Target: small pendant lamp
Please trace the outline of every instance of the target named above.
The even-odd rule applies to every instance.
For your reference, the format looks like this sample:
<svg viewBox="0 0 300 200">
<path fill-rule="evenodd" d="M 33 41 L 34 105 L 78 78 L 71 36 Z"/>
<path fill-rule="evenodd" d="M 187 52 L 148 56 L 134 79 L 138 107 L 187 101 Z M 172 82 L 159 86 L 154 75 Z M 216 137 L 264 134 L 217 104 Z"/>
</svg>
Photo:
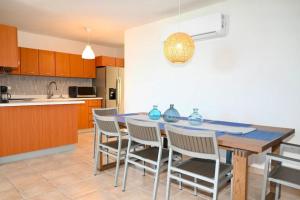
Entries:
<svg viewBox="0 0 300 200">
<path fill-rule="evenodd" d="M 171 34 L 164 43 L 164 54 L 165 56 L 170 62 L 180 64 L 187 62 L 193 56 L 195 49 L 194 41 L 193 41 L 192 37 L 185 33 L 181 32 L 177 32 L 172 34 Z M 178 16 L 180 19 L 181 13 L 181 0 L 179 0 L 179 9 Z"/>
<path fill-rule="evenodd" d="M 86 27 L 85 29 L 88 34 L 88 43 L 82 53 L 82 58 L 85 59 L 95 59 L 95 55 L 93 50 L 90 44 L 90 39 L 89 35 L 91 31 L 91 29 Z"/>
</svg>

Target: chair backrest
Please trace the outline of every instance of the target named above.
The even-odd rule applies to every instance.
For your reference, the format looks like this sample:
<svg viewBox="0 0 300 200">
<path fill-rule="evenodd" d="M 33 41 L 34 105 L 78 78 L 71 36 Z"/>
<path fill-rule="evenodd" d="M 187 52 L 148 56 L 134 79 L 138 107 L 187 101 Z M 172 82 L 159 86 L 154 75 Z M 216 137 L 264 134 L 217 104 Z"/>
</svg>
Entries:
<svg viewBox="0 0 300 200">
<path fill-rule="evenodd" d="M 126 121 L 128 132 L 129 137 L 131 140 L 141 144 L 154 146 L 161 147 L 162 147 L 162 143 L 160 137 L 160 131 L 159 124 L 154 122 L 143 121 L 127 118 L 126 117 Z"/>
<path fill-rule="evenodd" d="M 169 147 L 173 150 L 182 154 L 193 157 L 198 158 L 214 160 L 219 160 L 219 153 L 216 135 L 214 131 L 199 130 L 193 130 L 185 128 L 181 128 L 166 124 L 165 127 L 168 139 Z"/>
<path fill-rule="evenodd" d="M 117 108 L 95 108 L 91 111 L 93 111 L 93 114 L 97 114 L 99 116 L 113 116 L 118 114 Z"/>
<path fill-rule="evenodd" d="M 119 127 L 117 119 L 115 116 L 102 116 L 95 114 L 94 115 L 94 119 L 97 129 L 102 133 L 108 136 L 111 136 L 116 137 L 121 136 Z"/>
</svg>

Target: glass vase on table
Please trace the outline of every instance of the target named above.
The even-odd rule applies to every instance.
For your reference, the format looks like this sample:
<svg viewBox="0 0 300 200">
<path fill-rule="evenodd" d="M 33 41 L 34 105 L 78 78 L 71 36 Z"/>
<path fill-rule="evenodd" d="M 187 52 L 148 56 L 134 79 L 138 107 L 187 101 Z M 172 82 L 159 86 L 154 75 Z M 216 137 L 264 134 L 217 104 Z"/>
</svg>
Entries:
<svg viewBox="0 0 300 200">
<path fill-rule="evenodd" d="M 198 126 L 202 124 L 203 123 L 203 119 L 202 115 L 199 114 L 198 109 L 199 108 L 195 108 L 194 107 L 193 112 L 188 118 L 189 123 L 194 126 Z"/>
<path fill-rule="evenodd" d="M 170 104 L 170 108 L 165 111 L 163 115 L 163 117 L 164 121 L 169 122 L 178 122 L 180 119 L 180 115 L 178 111 L 174 108 L 174 104 Z"/>
<path fill-rule="evenodd" d="M 161 112 L 158 110 L 158 106 L 157 105 L 153 105 L 153 108 L 152 109 L 148 114 L 149 119 L 154 120 L 159 120 L 161 116 Z"/>
</svg>

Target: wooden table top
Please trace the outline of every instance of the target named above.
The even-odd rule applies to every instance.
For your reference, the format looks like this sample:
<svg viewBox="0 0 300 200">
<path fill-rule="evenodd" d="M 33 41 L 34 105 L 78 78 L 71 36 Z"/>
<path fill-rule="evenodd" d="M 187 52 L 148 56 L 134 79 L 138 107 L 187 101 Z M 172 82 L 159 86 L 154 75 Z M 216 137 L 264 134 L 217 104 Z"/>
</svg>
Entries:
<svg viewBox="0 0 300 200">
<path fill-rule="evenodd" d="M 247 133 L 242 135 L 236 135 L 228 133 L 220 132 L 217 133 L 217 137 L 219 146 L 228 149 L 238 149 L 252 152 L 253 153 L 260 153 L 268 149 L 281 143 L 285 139 L 289 137 L 295 133 L 295 129 L 266 126 L 254 125 L 229 122 L 222 122 L 220 121 L 206 120 L 210 122 L 223 123 L 231 123 L 236 125 L 240 124 L 242 126 L 253 127 L 257 130 L 251 133 Z M 145 113 L 131 113 L 129 114 L 122 114 L 118 115 L 118 120 L 120 125 L 125 126 L 125 118 L 130 116 L 137 115 L 145 115 Z M 164 135 L 164 127 L 161 123 L 161 131 Z"/>
</svg>

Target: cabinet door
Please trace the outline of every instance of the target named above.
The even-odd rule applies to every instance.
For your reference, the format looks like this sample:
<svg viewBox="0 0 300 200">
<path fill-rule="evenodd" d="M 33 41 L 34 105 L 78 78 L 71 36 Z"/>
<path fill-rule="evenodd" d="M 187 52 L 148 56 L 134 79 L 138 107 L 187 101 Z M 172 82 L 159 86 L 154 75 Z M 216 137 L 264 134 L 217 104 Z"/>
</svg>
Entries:
<svg viewBox="0 0 300 200">
<path fill-rule="evenodd" d="M 38 58 L 38 50 L 36 49 L 25 48 L 21 48 L 21 74 L 30 75 L 39 75 Z"/>
<path fill-rule="evenodd" d="M 18 67 L 18 53 L 17 34 L 17 29 L 16 27 L 8 26 L 0 24 L 0 66 L 10 67 L 14 68 Z"/>
<path fill-rule="evenodd" d="M 113 57 L 103 56 L 99 56 L 97 57 L 96 58 L 96 66 L 115 66 L 115 58 Z"/>
<path fill-rule="evenodd" d="M 39 73 L 40 75 L 49 76 L 55 76 L 55 55 L 53 51 L 39 50 L 37 51 L 40 53 L 38 53 Z"/>
<path fill-rule="evenodd" d="M 21 49 L 19 47 L 18 50 L 18 64 L 17 68 L 12 68 L 12 71 L 11 69 L 10 74 L 19 75 L 21 73 L 20 62 L 20 53 Z"/>
<path fill-rule="evenodd" d="M 70 54 L 70 76 L 73 77 L 84 77 L 83 68 L 83 58 L 82 60 L 81 55 L 78 55 Z"/>
<path fill-rule="evenodd" d="M 95 60 L 93 59 L 85 59 L 83 60 L 84 64 L 84 73 L 85 77 L 90 78 L 96 78 L 96 71 Z"/>
<path fill-rule="evenodd" d="M 88 105 L 86 101 L 84 104 L 79 104 L 78 117 L 78 129 L 84 129 L 88 128 Z"/>
<path fill-rule="evenodd" d="M 124 67 L 124 59 L 122 58 L 116 58 L 115 63 L 116 61 L 116 67 Z"/>
<path fill-rule="evenodd" d="M 55 59 L 56 65 L 55 63 L 56 69 L 56 76 L 67 77 L 71 76 L 70 75 L 70 61 L 69 54 L 65 53 L 61 53 L 57 52 L 55 54 Z"/>
</svg>

